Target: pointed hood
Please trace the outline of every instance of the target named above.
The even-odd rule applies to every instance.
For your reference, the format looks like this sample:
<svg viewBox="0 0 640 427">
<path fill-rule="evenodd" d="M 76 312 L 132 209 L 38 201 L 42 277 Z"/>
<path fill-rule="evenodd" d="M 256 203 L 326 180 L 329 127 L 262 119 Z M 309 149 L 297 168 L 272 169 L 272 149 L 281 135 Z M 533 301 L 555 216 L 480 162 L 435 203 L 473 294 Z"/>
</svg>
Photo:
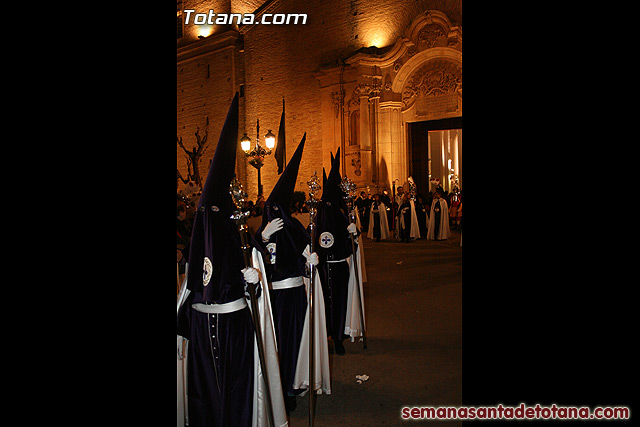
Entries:
<svg viewBox="0 0 640 427">
<path fill-rule="evenodd" d="M 303 137 L 292 157 L 284 170 L 265 203 L 265 207 L 273 203 L 277 203 L 288 211 L 289 209 L 292 197 L 296 183 L 301 159 L 306 139 L 306 131 Z"/>
<path fill-rule="evenodd" d="M 194 221 L 189 258 L 188 287 L 194 294 L 195 302 L 215 302 L 223 303 L 243 296 L 242 275 L 240 271 L 244 266 L 238 231 L 230 216 L 233 206 L 229 190 L 229 185 L 234 175 L 238 136 L 238 93 L 236 93 L 228 112 L 199 202 Z"/>
<path fill-rule="evenodd" d="M 198 208 L 216 206 L 222 211 L 231 213 L 232 203 L 231 197 L 229 193 L 229 184 L 234 175 L 235 169 L 238 135 L 238 118 L 239 114 L 238 105 L 238 93 L 236 92 L 230 107 L 220 135 L 214 156 L 210 166 L 209 172 L 199 201 Z"/>
<path fill-rule="evenodd" d="M 342 198 L 342 193 L 340 188 L 340 184 L 341 180 L 339 171 L 340 167 L 340 148 L 338 148 L 336 155 L 332 162 L 332 166 L 326 181 L 323 191 L 321 199 L 324 202 L 328 201 L 339 205 Z"/>
<path fill-rule="evenodd" d="M 274 281 L 283 280 L 290 277 L 296 277 L 304 274 L 304 263 L 301 255 L 306 245 L 310 243 L 310 237 L 308 233 L 299 221 L 291 216 L 290 209 L 290 204 L 297 180 L 300 163 L 306 139 L 306 132 L 296 150 L 265 203 L 262 223 L 255 236 L 256 241 L 262 241 L 262 231 L 269 221 L 281 217 L 284 223 L 283 229 L 273 234 L 265 244 L 275 243 L 275 264 L 269 264 L 273 257 L 269 257 L 267 261 L 271 275 L 270 279 Z"/>
</svg>

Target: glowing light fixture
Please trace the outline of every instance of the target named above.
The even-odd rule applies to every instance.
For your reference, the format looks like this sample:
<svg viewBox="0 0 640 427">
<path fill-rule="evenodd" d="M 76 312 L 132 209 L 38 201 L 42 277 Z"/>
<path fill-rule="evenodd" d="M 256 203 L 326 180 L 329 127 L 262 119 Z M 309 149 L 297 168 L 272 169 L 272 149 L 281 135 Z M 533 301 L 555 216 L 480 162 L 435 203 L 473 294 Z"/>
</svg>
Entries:
<svg viewBox="0 0 640 427">
<path fill-rule="evenodd" d="M 272 133 L 270 129 L 265 136 L 265 140 L 267 147 L 266 149 L 260 145 L 259 138 L 259 120 L 256 121 L 256 144 L 252 151 L 251 148 L 251 141 L 246 132 L 240 141 L 242 150 L 244 151 L 250 165 L 257 169 L 258 175 L 258 195 L 263 195 L 263 189 L 261 181 L 261 174 L 260 170 L 264 164 L 264 160 L 265 156 L 270 155 L 272 150 L 275 146 L 276 137 Z"/>
<path fill-rule="evenodd" d="M 198 38 L 202 39 L 203 38 L 207 37 L 212 34 L 213 30 L 211 25 L 203 24 L 198 24 L 200 25 L 195 25 L 197 26 Z"/>
<path fill-rule="evenodd" d="M 270 150 L 274 148 L 275 146 L 275 144 L 276 138 L 274 134 L 272 134 L 271 130 L 268 130 L 268 132 L 265 136 L 265 140 L 267 148 Z"/>
<path fill-rule="evenodd" d="M 248 153 L 249 152 L 251 147 L 251 139 L 248 137 L 246 132 L 245 131 L 244 135 L 240 141 L 242 150 L 246 153 Z"/>
</svg>

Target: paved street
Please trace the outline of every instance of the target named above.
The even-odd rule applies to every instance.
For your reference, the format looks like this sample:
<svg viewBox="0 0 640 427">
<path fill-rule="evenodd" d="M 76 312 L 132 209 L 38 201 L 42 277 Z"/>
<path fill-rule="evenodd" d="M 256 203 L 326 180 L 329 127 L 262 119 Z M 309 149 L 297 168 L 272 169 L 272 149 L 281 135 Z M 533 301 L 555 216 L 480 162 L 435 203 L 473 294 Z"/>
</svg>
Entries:
<svg viewBox="0 0 640 427">
<path fill-rule="evenodd" d="M 360 343 L 345 342 L 347 354 L 341 357 L 331 353 L 332 394 L 318 396 L 316 409 L 315 426 L 390 426 L 416 424 L 400 418 L 402 406 L 457 406 L 461 404 L 462 383 L 462 251 L 459 232 L 452 232 L 451 238 L 445 241 L 428 241 L 423 239 L 407 243 L 396 241 L 375 242 L 363 237 L 368 281 L 364 284 L 368 347 L 365 351 Z M 308 426 L 308 397 L 298 397 L 298 408 L 291 414 L 290 427 Z M 461 426 L 459 421 L 439 421 L 438 427 Z M 368 374 L 369 379 L 360 385 L 356 381 L 356 375 Z M 434 423 L 422 420 L 419 424 Z"/>
</svg>

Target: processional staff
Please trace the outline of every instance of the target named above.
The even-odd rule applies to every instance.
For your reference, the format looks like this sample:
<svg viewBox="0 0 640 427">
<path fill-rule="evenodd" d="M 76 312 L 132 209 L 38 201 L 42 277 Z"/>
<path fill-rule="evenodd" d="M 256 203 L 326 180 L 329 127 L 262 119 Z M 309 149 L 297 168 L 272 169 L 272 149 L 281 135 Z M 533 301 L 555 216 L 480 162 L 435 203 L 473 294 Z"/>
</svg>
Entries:
<svg viewBox="0 0 640 427">
<path fill-rule="evenodd" d="M 230 184 L 230 188 L 229 192 L 236 208 L 230 218 L 236 223 L 240 235 L 244 260 L 245 268 L 251 267 L 251 249 L 249 242 L 248 228 L 246 224 L 250 213 L 249 211 L 242 211 L 243 205 L 247 194 L 243 192 L 243 188 L 240 182 L 234 177 Z M 247 283 L 252 310 L 251 314 L 256 338 L 259 356 L 265 387 L 266 405 L 269 424 L 271 427 L 275 426 L 273 415 L 273 408 L 268 376 L 266 370 L 266 360 L 262 333 L 259 318 L 258 303 L 256 295 L 256 283 Z"/>
<path fill-rule="evenodd" d="M 314 312 L 315 308 L 314 303 L 314 280 L 316 272 L 316 266 L 310 263 L 310 274 L 309 299 L 308 305 L 309 313 L 309 427 L 314 426 L 315 408 L 315 402 L 316 398 L 315 389 L 315 323 Z M 309 199 L 306 203 L 308 207 L 310 216 L 310 221 L 309 225 L 311 238 L 310 249 L 311 254 L 315 252 L 315 241 L 316 227 L 315 223 L 318 201 L 315 197 L 317 193 L 321 188 L 316 171 L 307 183 L 309 187 Z"/>
<path fill-rule="evenodd" d="M 409 183 L 409 190 L 411 198 L 411 200 L 413 200 L 415 202 L 417 194 L 417 186 L 411 176 L 410 175 L 407 179 Z"/>
<path fill-rule="evenodd" d="M 355 275 L 355 284 L 357 291 L 358 301 L 358 305 L 360 308 L 360 315 L 363 344 L 363 348 L 367 350 L 367 343 L 364 320 L 364 308 L 362 302 L 363 300 L 361 296 L 359 275 L 358 270 L 357 256 L 353 234 L 350 233 L 353 258 L 353 264 Z M 356 221 L 353 209 L 353 200 L 356 194 L 356 184 L 346 176 L 342 180 L 340 186 L 344 194 L 343 197 L 347 204 L 349 212 L 350 223 L 355 223 Z"/>
</svg>

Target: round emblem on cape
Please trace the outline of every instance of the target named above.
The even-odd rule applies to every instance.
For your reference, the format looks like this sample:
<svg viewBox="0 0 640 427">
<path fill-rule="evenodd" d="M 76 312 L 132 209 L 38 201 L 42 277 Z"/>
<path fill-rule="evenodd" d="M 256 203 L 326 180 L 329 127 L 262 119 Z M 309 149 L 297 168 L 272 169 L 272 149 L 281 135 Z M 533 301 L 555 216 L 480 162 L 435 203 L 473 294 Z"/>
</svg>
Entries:
<svg viewBox="0 0 640 427">
<path fill-rule="evenodd" d="M 334 243 L 334 239 L 333 235 L 329 232 L 324 232 L 320 234 L 319 242 L 321 247 L 324 248 L 330 248 L 333 244 Z"/>
<path fill-rule="evenodd" d="M 269 253 L 269 258 L 268 262 L 273 265 L 276 263 L 276 243 L 268 243 L 266 247 Z"/>
<path fill-rule="evenodd" d="M 203 286 L 207 286 L 211 278 L 212 274 L 212 264 L 210 259 L 206 257 L 204 258 L 203 269 Z"/>
</svg>

